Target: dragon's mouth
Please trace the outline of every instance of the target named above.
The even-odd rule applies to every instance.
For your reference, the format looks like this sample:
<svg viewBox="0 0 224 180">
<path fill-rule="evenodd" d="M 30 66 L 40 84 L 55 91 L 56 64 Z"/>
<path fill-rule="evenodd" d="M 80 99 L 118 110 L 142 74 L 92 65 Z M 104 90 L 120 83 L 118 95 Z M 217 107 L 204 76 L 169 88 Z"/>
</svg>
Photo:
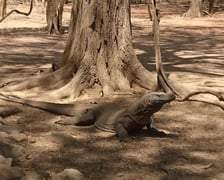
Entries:
<svg viewBox="0 0 224 180">
<path fill-rule="evenodd" d="M 175 98 L 175 95 L 170 93 L 171 94 L 161 94 L 154 99 L 152 99 L 151 104 L 156 105 L 161 104 L 162 105 L 168 103 L 169 103 L 174 100 L 175 100 L 176 96 Z"/>
<path fill-rule="evenodd" d="M 154 105 L 167 103 L 161 100 L 157 100 L 152 103 L 150 104 Z"/>
</svg>

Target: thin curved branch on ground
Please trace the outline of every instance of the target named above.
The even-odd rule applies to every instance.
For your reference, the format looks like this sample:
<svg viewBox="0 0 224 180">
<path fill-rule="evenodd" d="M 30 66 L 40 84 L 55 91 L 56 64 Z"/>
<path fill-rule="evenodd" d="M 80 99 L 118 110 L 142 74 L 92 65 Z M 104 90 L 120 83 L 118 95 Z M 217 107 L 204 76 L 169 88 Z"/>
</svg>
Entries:
<svg viewBox="0 0 224 180">
<path fill-rule="evenodd" d="M 208 90 L 200 90 L 202 91 L 198 91 L 192 92 L 187 95 L 183 98 L 178 101 L 184 101 L 189 100 L 190 97 L 200 94 L 210 94 L 216 96 L 219 100 L 220 101 L 224 101 L 224 94 L 220 94 L 220 93 Z"/>
<path fill-rule="evenodd" d="M 189 99 L 193 96 L 201 94 L 210 94 L 217 97 L 219 101 L 224 101 L 224 94 L 219 93 L 214 91 L 208 90 L 201 90 L 199 91 L 195 91 L 190 93 L 181 99 L 177 99 L 177 101 L 181 102 L 186 101 L 192 101 L 205 103 L 213 105 L 219 107 L 223 110 L 224 110 L 224 104 L 223 104 L 216 102 L 212 102 L 204 100 L 196 99 Z"/>
<path fill-rule="evenodd" d="M 16 13 L 21 14 L 27 16 L 29 16 L 31 14 L 33 7 L 33 0 L 31 0 L 30 4 L 30 8 L 28 12 L 27 13 L 25 12 L 20 11 L 16 9 L 11 10 L 9 13 L 8 12 L 6 16 L 4 16 L 1 20 L 0 18 L 0 23 L 3 21 L 9 16 L 13 13 L 15 12 Z"/>
<path fill-rule="evenodd" d="M 212 14 L 207 11 L 203 10 L 203 14 L 204 13 L 209 16 L 212 17 Z"/>
</svg>

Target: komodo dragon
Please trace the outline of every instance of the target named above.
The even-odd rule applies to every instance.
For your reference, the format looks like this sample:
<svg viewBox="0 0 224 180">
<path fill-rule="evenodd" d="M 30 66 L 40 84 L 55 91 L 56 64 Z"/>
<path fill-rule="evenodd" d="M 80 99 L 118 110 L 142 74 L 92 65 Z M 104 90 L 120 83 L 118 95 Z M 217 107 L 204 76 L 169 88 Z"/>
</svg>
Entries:
<svg viewBox="0 0 224 180">
<path fill-rule="evenodd" d="M 147 93 L 140 98 L 139 100 L 129 107 L 123 108 L 116 104 L 112 104 L 100 105 L 95 108 L 89 110 L 87 113 L 80 116 L 72 117 L 57 121 L 56 123 L 66 125 L 74 125 L 78 126 L 89 125 L 94 124 L 98 129 L 109 132 L 113 132 L 117 134 L 120 139 L 125 139 L 131 133 L 140 131 L 145 125 L 151 131 L 152 115 L 161 109 L 163 105 L 172 101 L 175 99 L 175 95 L 171 93 L 153 92 L 151 93 Z"/>
<path fill-rule="evenodd" d="M 38 101 L 22 99 L 18 97 L 4 95 L 0 93 L 0 99 L 4 100 L 18 103 L 34 107 L 54 113 L 63 115 L 72 116 L 58 121 L 55 123 L 66 125 L 75 125 L 79 126 L 88 125 L 94 124 L 97 128 L 104 131 L 113 132 L 117 134 L 120 139 L 126 138 L 130 133 L 139 131 L 146 126 L 150 131 L 152 119 L 151 118 L 153 114 L 161 109 L 163 105 L 172 101 L 175 99 L 175 95 L 171 93 L 155 92 L 151 92 L 144 95 L 136 102 L 129 107 L 125 108 L 122 107 L 117 104 L 110 103 L 101 105 L 93 104 L 62 104 L 50 103 Z"/>
</svg>

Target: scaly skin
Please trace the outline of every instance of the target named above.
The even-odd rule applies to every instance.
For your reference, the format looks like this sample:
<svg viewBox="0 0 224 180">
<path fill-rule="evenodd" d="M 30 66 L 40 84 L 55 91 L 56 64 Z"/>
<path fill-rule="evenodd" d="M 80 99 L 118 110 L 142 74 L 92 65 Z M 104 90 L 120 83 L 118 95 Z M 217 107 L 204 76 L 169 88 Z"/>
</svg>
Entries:
<svg viewBox="0 0 224 180">
<path fill-rule="evenodd" d="M 172 101 L 175 100 L 175 95 L 172 93 L 155 92 L 151 92 L 144 95 L 140 98 L 138 102 L 133 105 L 129 108 L 127 110 L 128 112 L 136 123 L 141 124 L 147 123 L 148 121 L 147 119 L 153 115 L 153 114 L 161 109 L 163 105 Z"/>
<path fill-rule="evenodd" d="M 116 133 L 119 137 L 119 138 L 123 139 L 127 137 L 129 133 L 136 132 L 140 130 L 146 125 L 150 132 L 151 128 L 152 130 L 151 125 L 153 117 L 153 114 L 158 111 L 163 107 L 163 105 L 172 101 L 175 100 L 175 95 L 171 93 L 153 92 L 152 93 L 148 93 L 143 96 L 134 104 L 128 108 L 127 107 L 126 113 L 117 120 L 114 125 Z"/>
<path fill-rule="evenodd" d="M 149 129 L 151 128 L 152 116 L 153 114 L 161 109 L 163 105 L 172 101 L 175 99 L 175 95 L 170 93 L 152 92 L 153 93 L 148 93 L 143 96 L 134 104 L 128 108 L 123 108 L 116 104 L 108 104 L 99 106 L 91 110 L 85 114 L 79 117 L 61 120 L 56 123 L 67 125 L 87 125 L 94 124 L 98 129 L 109 132 L 115 132 L 120 139 L 124 139 L 131 133 L 136 132 L 140 130 L 146 125 Z"/>
<path fill-rule="evenodd" d="M 116 104 L 111 103 L 107 104 L 100 105 L 94 104 L 59 104 L 43 102 L 39 101 L 27 100 L 16 97 L 0 94 L 0 99 L 27 105 L 41 109 L 51 112 L 64 115 L 71 116 L 56 122 L 56 123 L 66 125 L 74 125 L 81 126 L 95 124 L 96 127 L 104 131 L 115 132 L 119 138 L 123 139 L 127 137 L 130 133 L 139 131 L 146 125 L 150 131 L 151 127 L 152 118 L 153 114 L 161 109 L 163 105 L 172 101 L 175 99 L 175 95 L 171 93 L 151 92 L 144 95 L 135 103 L 128 108 L 124 108 Z"/>
</svg>

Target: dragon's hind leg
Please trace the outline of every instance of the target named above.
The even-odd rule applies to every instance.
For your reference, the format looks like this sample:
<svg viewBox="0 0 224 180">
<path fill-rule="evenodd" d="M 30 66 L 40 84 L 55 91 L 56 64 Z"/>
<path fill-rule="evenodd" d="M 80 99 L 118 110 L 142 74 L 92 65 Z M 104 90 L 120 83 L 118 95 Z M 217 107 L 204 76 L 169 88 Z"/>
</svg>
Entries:
<svg viewBox="0 0 224 180">
<path fill-rule="evenodd" d="M 60 120 L 55 122 L 56 124 L 67 125 L 83 126 L 93 125 L 95 121 L 95 118 L 92 112 L 90 111 L 85 114 L 80 116 L 69 117 L 66 117 Z"/>
</svg>

